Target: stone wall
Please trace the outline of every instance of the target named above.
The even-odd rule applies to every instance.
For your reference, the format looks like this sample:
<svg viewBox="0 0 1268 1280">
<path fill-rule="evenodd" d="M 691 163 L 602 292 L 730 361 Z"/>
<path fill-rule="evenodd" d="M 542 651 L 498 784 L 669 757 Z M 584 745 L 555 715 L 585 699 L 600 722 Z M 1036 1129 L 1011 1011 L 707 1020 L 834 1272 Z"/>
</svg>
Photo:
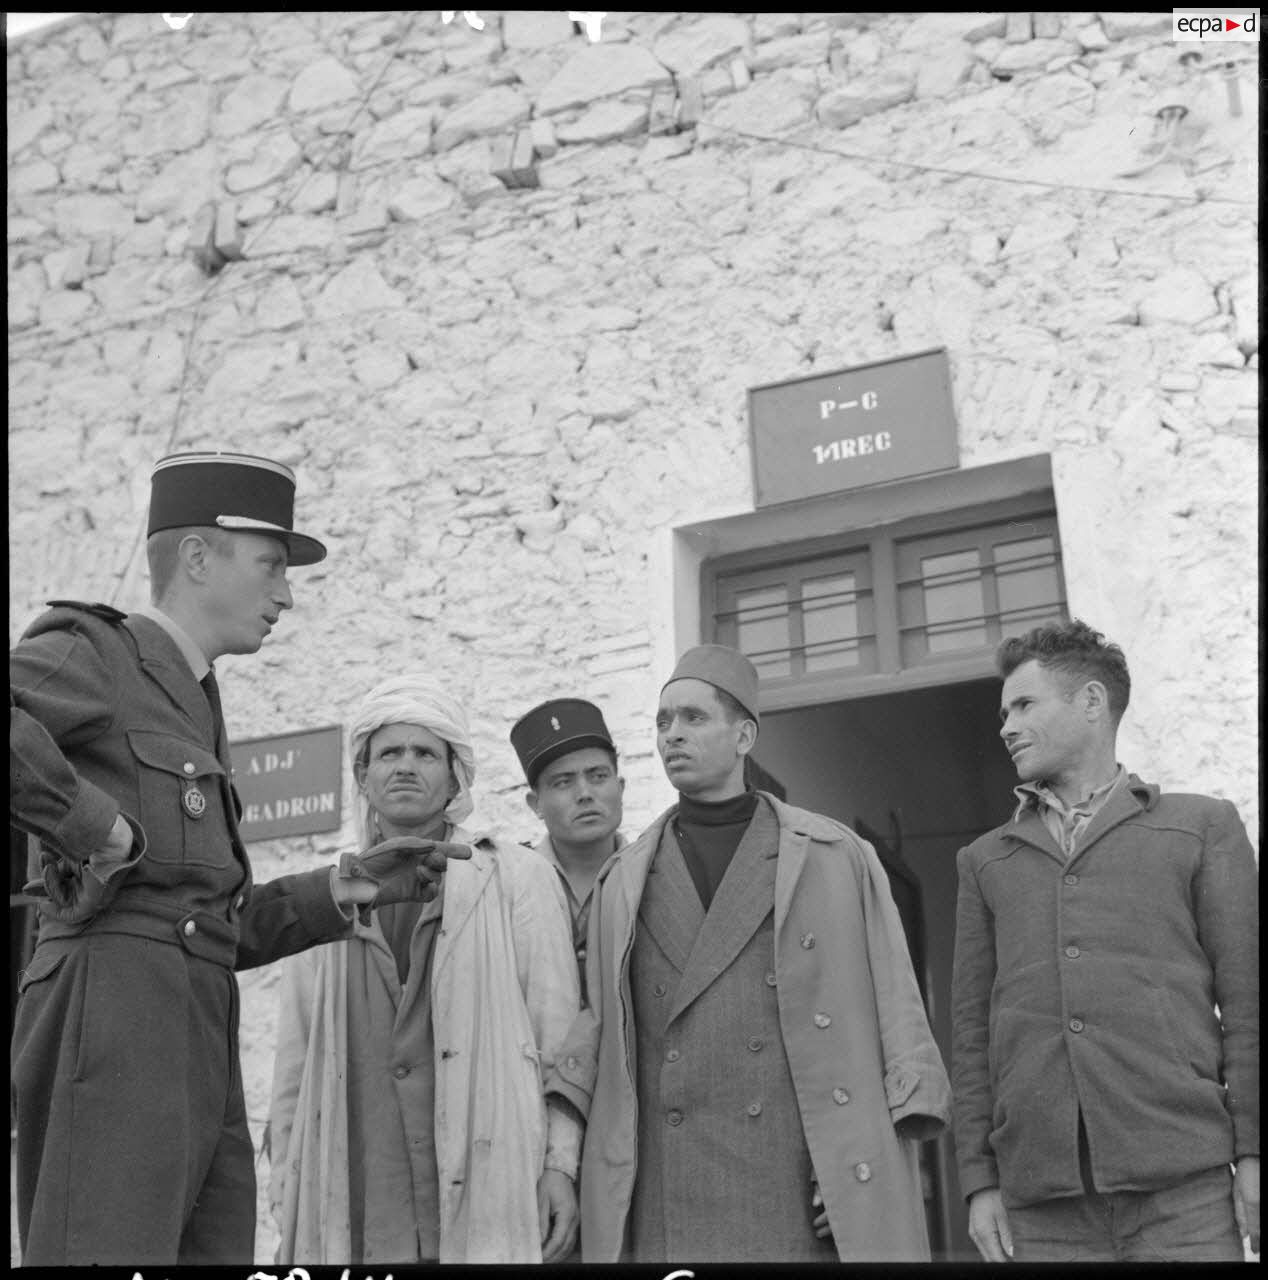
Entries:
<svg viewBox="0 0 1268 1280">
<path fill-rule="evenodd" d="M 225 711 L 235 738 L 338 722 L 376 677 L 429 669 L 469 701 L 478 748 L 480 816 L 518 839 L 533 835 L 506 730 L 528 705 L 557 693 L 600 701 L 623 750 L 631 832 L 661 808 L 668 793 L 652 753 L 651 713 L 673 644 L 660 546 L 673 525 L 752 509 L 745 392 L 750 387 L 942 345 L 950 352 L 963 467 L 1051 452 L 1070 606 L 1126 646 L 1137 683 L 1122 754 L 1142 775 L 1234 799 L 1257 837 L 1257 68 L 1236 44 L 1173 44 L 1168 13 L 606 14 L 597 44 L 561 13 L 482 12 L 483 31 L 435 12 L 204 13 L 174 32 L 155 14 L 89 14 L 8 44 L 11 640 L 50 596 L 144 600 L 143 521 L 151 462 L 166 451 L 227 447 L 282 458 L 300 473 L 297 523 L 329 543 L 326 563 L 294 572 L 296 607 L 258 657 L 224 663 Z M 257 1141 L 267 1109 L 275 970 L 244 976 L 244 1046 L 249 1108 Z M 262 877 L 327 859 L 351 837 L 339 835 L 255 846 Z M 274 1235 L 263 1214 L 258 1258 L 270 1258 Z"/>
</svg>

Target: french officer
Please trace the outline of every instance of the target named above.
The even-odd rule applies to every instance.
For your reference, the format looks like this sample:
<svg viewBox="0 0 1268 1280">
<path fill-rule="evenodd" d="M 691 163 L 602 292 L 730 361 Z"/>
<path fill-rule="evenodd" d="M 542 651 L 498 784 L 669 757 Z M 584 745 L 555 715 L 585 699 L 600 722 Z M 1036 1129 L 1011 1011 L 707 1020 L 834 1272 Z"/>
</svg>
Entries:
<svg viewBox="0 0 1268 1280">
<path fill-rule="evenodd" d="M 255 885 L 239 832 L 226 735 L 212 665 L 221 655 L 254 653 L 293 602 L 287 569 L 323 560 L 325 546 L 293 528 L 295 475 L 279 462 L 238 453 L 185 453 L 162 458 L 152 473 L 147 546 L 153 605 L 126 615 L 107 606 L 58 601 L 29 627 L 11 654 L 11 823 L 32 837 L 30 892 L 40 898 L 38 942 L 21 982 L 11 1050 L 11 1080 L 15 1107 L 18 1221 L 23 1265 L 250 1263 L 253 1257 L 256 1185 L 237 1046 L 238 996 L 234 973 L 351 933 L 354 907 L 427 896 L 450 848 L 397 840 L 327 868 Z"/>
</svg>

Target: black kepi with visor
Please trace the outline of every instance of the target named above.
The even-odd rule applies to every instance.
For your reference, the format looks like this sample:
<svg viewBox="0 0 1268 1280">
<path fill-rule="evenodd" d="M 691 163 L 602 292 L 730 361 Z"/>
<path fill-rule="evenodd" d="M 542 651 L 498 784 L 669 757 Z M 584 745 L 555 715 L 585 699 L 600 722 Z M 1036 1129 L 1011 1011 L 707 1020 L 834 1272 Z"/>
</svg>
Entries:
<svg viewBox="0 0 1268 1280">
<path fill-rule="evenodd" d="M 290 566 L 313 565 L 326 557 L 326 548 L 319 540 L 293 530 L 293 515 L 296 483 L 293 471 L 282 463 L 254 455 L 224 452 L 193 452 L 168 455 L 156 462 L 151 479 L 151 492 L 147 536 L 166 529 L 190 526 L 217 527 L 230 531 L 255 533 L 277 537 L 287 545 Z"/>
</svg>

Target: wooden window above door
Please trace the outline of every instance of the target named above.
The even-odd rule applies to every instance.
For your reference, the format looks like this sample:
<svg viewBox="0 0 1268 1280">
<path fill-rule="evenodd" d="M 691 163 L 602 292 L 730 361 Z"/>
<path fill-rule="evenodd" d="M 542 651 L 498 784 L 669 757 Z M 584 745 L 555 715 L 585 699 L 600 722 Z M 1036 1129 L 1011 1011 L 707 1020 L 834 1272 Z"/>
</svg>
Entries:
<svg viewBox="0 0 1268 1280">
<path fill-rule="evenodd" d="M 1032 496 L 882 525 L 851 533 L 719 557 L 702 566 L 713 640 L 745 651 L 758 669 L 765 708 L 799 705 L 826 697 L 861 696 L 887 690 L 977 678 L 994 673 L 993 653 L 1001 638 L 1067 615 L 1058 526 L 1053 503 Z"/>
</svg>

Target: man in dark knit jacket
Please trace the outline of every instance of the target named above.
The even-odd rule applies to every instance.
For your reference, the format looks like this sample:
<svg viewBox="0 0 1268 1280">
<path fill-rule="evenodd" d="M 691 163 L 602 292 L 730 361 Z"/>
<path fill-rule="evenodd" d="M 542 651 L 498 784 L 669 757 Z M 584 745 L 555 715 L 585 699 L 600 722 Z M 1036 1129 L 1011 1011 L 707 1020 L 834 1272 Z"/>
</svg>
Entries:
<svg viewBox="0 0 1268 1280">
<path fill-rule="evenodd" d="M 581 1252 L 585 1262 L 929 1260 L 917 1144 L 941 1131 L 949 1115 L 948 1079 L 932 1037 L 885 871 L 870 846 L 837 822 L 744 787 L 744 765 L 758 735 L 757 674 L 749 660 L 734 649 L 708 644 L 684 653 L 660 695 L 656 746 L 680 801 L 606 864 L 595 886 L 586 958 L 589 1004 L 557 1058 L 552 1088 L 589 1118 L 581 1170 Z"/>
<path fill-rule="evenodd" d="M 1118 764 L 1115 737 L 1131 691 L 1125 655 L 1086 624 L 1074 621 L 1040 627 L 1000 645 L 1002 738 L 1021 781 L 1014 817 L 961 851 L 952 1001 L 955 1134 L 961 1187 L 969 1201 L 970 1233 L 986 1260 L 997 1261 L 1241 1261 L 1243 1236 L 1259 1251 L 1257 872 L 1253 853 L 1237 811 L 1227 799 L 1159 791 Z"/>
</svg>

